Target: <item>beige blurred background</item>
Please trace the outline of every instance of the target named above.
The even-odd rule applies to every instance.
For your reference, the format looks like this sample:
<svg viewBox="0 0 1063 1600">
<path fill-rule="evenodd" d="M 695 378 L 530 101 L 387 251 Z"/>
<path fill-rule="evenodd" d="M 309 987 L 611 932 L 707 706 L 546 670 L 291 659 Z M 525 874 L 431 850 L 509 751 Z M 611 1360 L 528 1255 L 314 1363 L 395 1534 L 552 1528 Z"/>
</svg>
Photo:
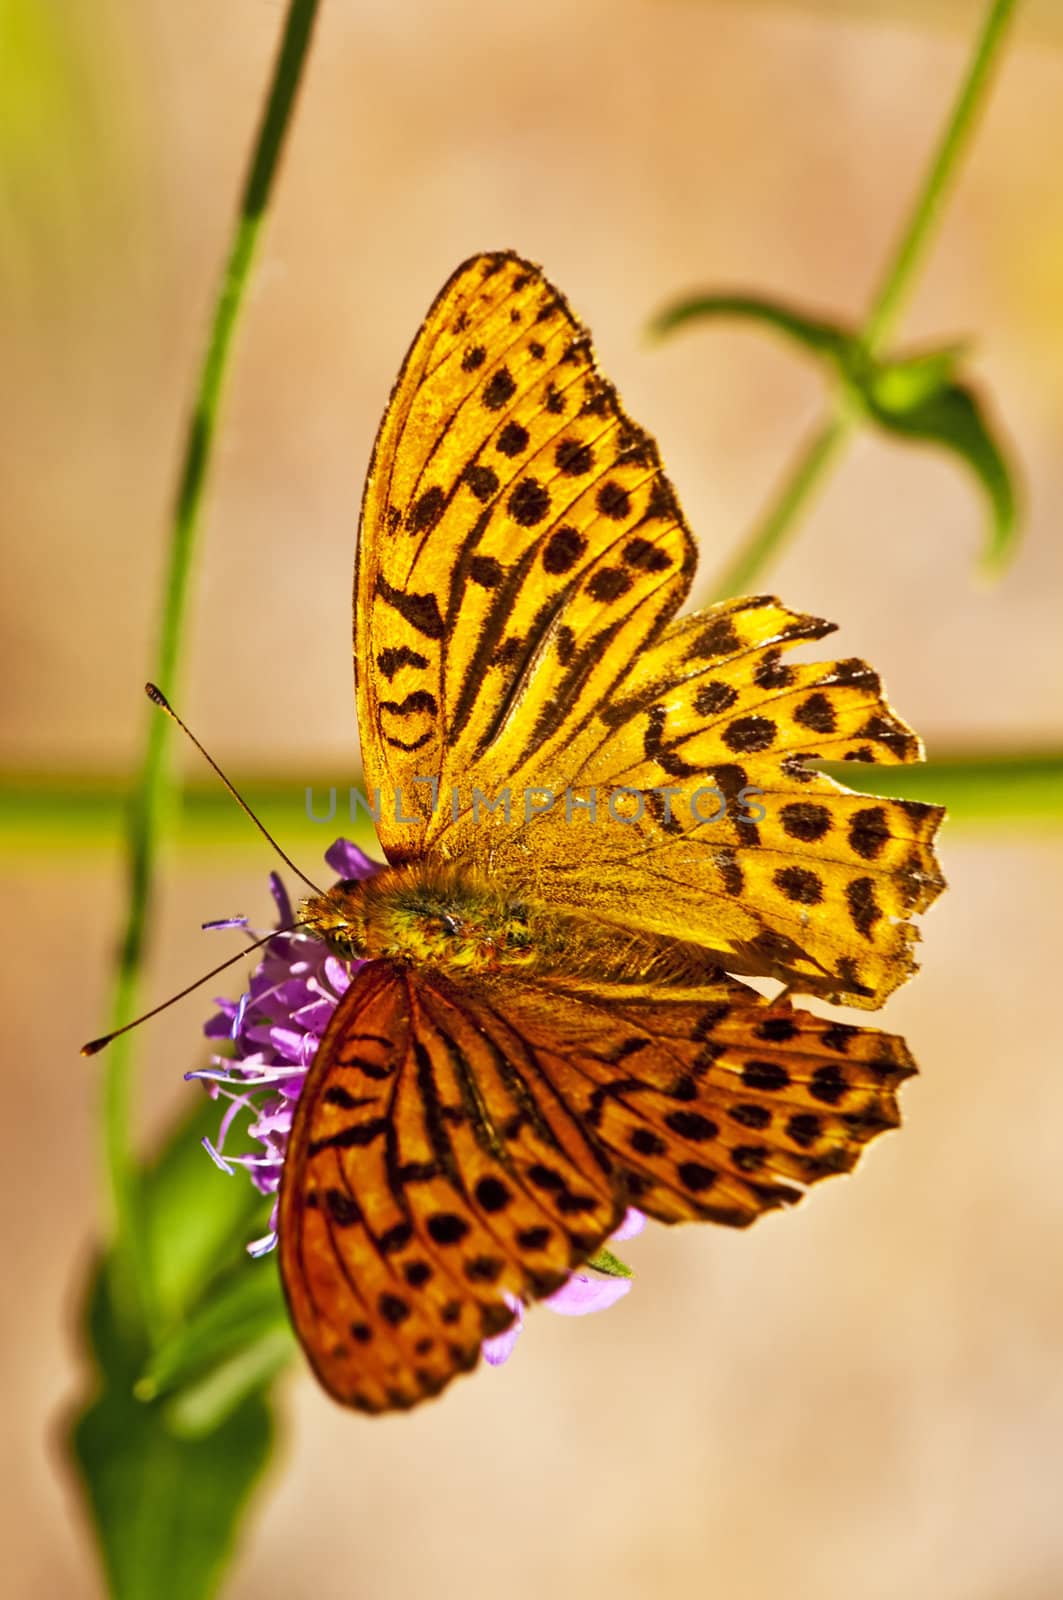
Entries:
<svg viewBox="0 0 1063 1600">
<path fill-rule="evenodd" d="M 226 1592 L 233 1600 L 584 1597 L 1050 1600 L 1063 1593 L 1063 1185 L 1063 1079 L 1054 1018 L 1063 896 L 1063 834 L 1001 824 L 947 831 L 942 852 L 952 889 L 925 922 L 924 970 L 883 1019 L 909 1038 L 924 1072 L 905 1092 L 906 1128 L 873 1148 L 860 1171 L 749 1234 L 654 1229 L 629 1249 L 639 1280 L 618 1309 L 582 1322 L 534 1314 L 509 1367 L 480 1375 L 413 1416 L 372 1423 L 332 1407 L 300 1372 L 285 1389 L 286 1444 L 259 1499 Z M 326 0 L 235 363 L 198 566 L 183 701 L 192 724 L 231 770 L 351 778 L 356 767 L 348 639 L 353 532 L 369 445 L 400 358 L 438 285 L 473 250 L 509 245 L 542 262 L 593 328 L 604 364 L 658 440 L 702 544 L 704 575 L 720 565 L 818 413 L 820 381 L 792 352 L 747 329 L 714 326 L 651 348 L 640 331 L 660 303 L 691 286 L 754 288 L 857 317 L 867 300 L 961 71 L 982 4 L 728 4 L 715 0 L 537 0 L 536 5 Z M 77 0 L 6 3 L 19 16 L 25 92 L 6 101 L 0 438 L 4 549 L 1 765 L 8 771 L 124 775 L 137 757 L 176 456 L 238 187 L 284 9 L 278 0 Z M 862 438 L 768 582 L 792 604 L 841 620 L 840 651 L 870 656 L 932 749 L 1030 749 L 1060 741 L 1063 460 L 1063 23 L 1049 3 L 1029 7 L 903 329 L 905 340 L 976 335 L 973 363 L 1025 467 L 1029 520 L 1020 558 L 996 588 L 974 576 L 984 512 L 969 483 L 943 458 Z M 85 1524 L 58 1447 L 60 1419 L 80 1383 L 73 1322 L 81 1276 L 100 1221 L 94 1074 L 75 1052 L 100 1021 L 122 901 L 121 859 L 56 840 L 35 854 L 7 851 L 7 1284 L 3 1311 L 0 1536 L 6 1594 L 77 1599 L 102 1593 Z M 253 838 L 233 854 L 170 852 L 148 986 L 165 993 L 203 966 L 199 922 L 234 909 L 264 918 L 269 858 Z M 186 1101 L 203 1010 L 191 1000 L 142 1036 L 145 1139 Z"/>
</svg>

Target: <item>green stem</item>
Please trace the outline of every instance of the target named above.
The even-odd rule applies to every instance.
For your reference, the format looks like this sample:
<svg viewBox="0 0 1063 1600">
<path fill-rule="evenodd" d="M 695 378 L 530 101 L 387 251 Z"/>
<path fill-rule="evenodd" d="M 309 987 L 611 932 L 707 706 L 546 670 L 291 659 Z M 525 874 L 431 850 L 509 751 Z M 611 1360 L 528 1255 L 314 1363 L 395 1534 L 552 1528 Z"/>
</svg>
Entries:
<svg viewBox="0 0 1063 1600">
<path fill-rule="evenodd" d="M 240 205 L 237 222 L 216 305 L 185 448 L 174 513 L 155 666 L 156 681 L 170 691 L 177 676 L 192 566 L 215 435 L 218 410 L 238 314 L 244 299 L 262 223 L 307 54 L 319 0 L 290 0 L 281 46 Z M 139 1181 L 132 1136 L 133 1068 L 128 1034 L 111 1045 L 104 1072 L 102 1109 L 105 1152 L 116 1234 L 116 1288 L 124 1311 L 131 1320 L 138 1314 L 150 1331 L 156 1321 L 145 1222 L 138 1194 Z M 114 980 L 111 1013 L 114 1027 L 134 1015 L 150 920 L 158 843 L 172 795 L 169 755 L 171 727 L 167 717 L 151 712 L 138 784 L 133 794 L 127 833 L 129 908 Z"/>
<path fill-rule="evenodd" d="M 870 354 L 878 350 L 893 328 L 940 215 L 949 185 L 965 153 L 990 84 L 992 71 L 999 61 L 1007 29 L 1017 5 L 1017 0 L 992 0 L 967 70 L 919 194 L 863 327 L 863 343 Z"/>
<path fill-rule="evenodd" d="M 840 413 L 835 416 L 829 416 L 810 439 L 781 486 L 775 499 L 718 579 L 712 598 L 718 600 L 751 592 L 755 578 L 781 543 L 787 531 L 795 526 L 801 510 L 811 498 L 843 444 L 852 425 L 847 415 Z"/>
<path fill-rule="evenodd" d="M 33 871 L 58 885 L 74 860 L 112 861 L 121 845 L 122 797 L 119 783 L 93 774 L 36 775 L 0 772 L 0 869 L 18 870 L 32 856 Z M 1063 823 L 1063 744 L 1034 750 L 932 749 L 929 765 L 896 768 L 869 767 L 868 785 L 898 784 L 899 795 L 928 772 L 957 821 L 970 820 L 964 796 L 981 792 L 1003 821 L 1023 820 L 1026 793 L 1036 790 Z M 183 791 L 180 817 L 171 843 L 187 859 L 251 858 L 260 848 L 242 816 L 219 785 L 200 778 Z M 309 821 L 305 810 L 305 783 L 288 777 L 236 773 L 237 788 L 258 815 L 268 818 L 273 831 L 296 844 L 296 853 L 316 858 L 333 835 L 326 824 Z M 335 826 L 371 853 L 378 848 L 374 831 L 364 811 L 352 823 L 340 803 Z M 312 791 L 320 800 L 328 793 L 330 774 L 320 773 Z M 859 763 L 849 763 L 848 785 L 859 788 Z"/>
<path fill-rule="evenodd" d="M 894 326 L 926 250 L 982 106 L 1018 0 L 991 0 L 966 72 L 937 147 L 859 337 L 870 355 L 879 349 Z M 831 412 L 796 459 L 775 500 L 747 536 L 713 590 L 713 600 L 744 593 L 794 532 L 800 512 L 807 508 L 829 465 L 837 460 L 859 417 L 855 409 L 840 397 Z"/>
</svg>

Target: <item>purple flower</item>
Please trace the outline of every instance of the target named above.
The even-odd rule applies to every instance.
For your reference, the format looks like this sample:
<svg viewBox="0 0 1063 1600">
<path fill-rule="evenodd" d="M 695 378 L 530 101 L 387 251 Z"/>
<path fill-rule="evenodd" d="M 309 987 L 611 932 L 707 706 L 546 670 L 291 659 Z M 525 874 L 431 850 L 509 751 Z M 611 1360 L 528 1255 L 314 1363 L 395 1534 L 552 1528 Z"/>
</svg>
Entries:
<svg viewBox="0 0 1063 1600">
<path fill-rule="evenodd" d="M 295 1104 L 335 1007 L 361 963 L 336 958 L 322 941 L 302 931 L 278 931 L 265 947 L 245 993 L 238 1002 L 218 998 L 218 1011 L 203 1027 L 208 1038 L 225 1042 L 208 1067 L 185 1075 L 203 1082 L 211 1096 L 227 1102 L 215 1141 L 202 1141 L 213 1162 L 228 1175 L 242 1167 L 261 1194 L 278 1195 Z M 607 1275 L 579 1272 L 543 1303 L 559 1314 L 579 1316 L 611 1306 L 628 1292 L 632 1282 L 621 1265 L 603 1258 Z M 363 879 L 380 868 L 352 842 L 339 838 L 326 853 L 325 861 L 341 879 Z M 488 1362 L 498 1366 L 511 1355 L 523 1323 L 523 1303 L 510 1297 L 518 1318 L 507 1332 L 484 1341 L 483 1352 Z M 239 1114 L 248 1116 L 245 1132 L 260 1148 L 255 1152 L 232 1156 L 224 1147 Z M 293 908 L 279 876 L 272 872 L 270 882 L 281 930 L 293 922 Z M 253 1256 L 266 1255 L 277 1243 L 277 1203 L 275 1199 L 268 1234 L 247 1246 Z M 646 1224 L 641 1212 L 629 1210 L 610 1243 L 634 1237 Z M 206 929 L 247 927 L 246 917 L 232 917 L 204 923 Z"/>
<path fill-rule="evenodd" d="M 269 941 L 240 1002 L 218 999 L 218 1011 L 204 1026 L 208 1038 L 225 1041 L 225 1050 L 213 1056 L 209 1067 L 185 1075 L 204 1082 L 212 1096 L 228 1101 L 215 1143 L 205 1139 L 204 1146 L 217 1165 L 228 1174 L 241 1166 L 261 1193 L 277 1196 L 296 1101 L 332 1013 L 358 965 L 335 957 L 321 940 L 300 931 L 278 933 Z M 341 838 L 326 852 L 325 861 L 341 879 L 369 877 L 379 866 L 353 844 Z M 262 1147 L 257 1153 L 232 1156 L 224 1148 L 234 1122 L 242 1111 L 250 1118 L 245 1132 Z M 273 872 L 270 881 L 281 929 L 293 921 L 293 908 L 280 878 Z M 277 1205 L 275 1201 L 268 1234 L 247 1247 L 253 1256 L 264 1254 L 276 1247 Z M 210 928 L 239 926 L 244 919 L 224 919 L 205 925 Z"/>
</svg>

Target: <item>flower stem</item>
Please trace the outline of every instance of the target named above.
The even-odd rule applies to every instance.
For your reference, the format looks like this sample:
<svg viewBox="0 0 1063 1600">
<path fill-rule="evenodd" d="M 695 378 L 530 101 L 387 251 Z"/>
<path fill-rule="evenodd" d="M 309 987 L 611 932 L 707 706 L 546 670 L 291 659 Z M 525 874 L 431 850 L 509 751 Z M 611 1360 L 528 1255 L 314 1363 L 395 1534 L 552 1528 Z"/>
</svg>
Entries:
<svg viewBox="0 0 1063 1600">
<path fill-rule="evenodd" d="M 185 446 L 174 510 L 154 678 L 169 691 L 178 672 L 192 565 L 215 436 L 218 410 L 238 314 L 244 299 L 262 223 L 308 51 L 319 0 L 290 0 L 283 36 L 242 197 L 235 230 L 218 295 Z M 139 1179 L 132 1137 L 133 1071 L 129 1035 L 114 1042 L 105 1058 L 102 1109 L 104 1144 L 115 1231 L 115 1288 L 122 1313 L 132 1323 L 136 1317 L 150 1331 L 157 1322 L 145 1216 L 138 1202 Z M 151 913 L 158 843 L 173 795 L 169 756 L 171 729 L 170 719 L 151 712 L 138 783 L 132 796 L 127 828 L 128 912 L 114 977 L 111 1012 L 114 1027 L 134 1014 Z"/>
<path fill-rule="evenodd" d="M 984 102 L 1018 0 L 991 0 L 966 72 L 935 151 L 859 336 L 869 355 L 879 350 L 894 326 L 917 273 Z M 746 593 L 770 559 L 778 554 L 826 475 L 827 467 L 837 460 L 858 419 L 859 412 L 841 397 L 795 460 L 777 496 L 743 542 L 714 587 L 713 600 Z"/>
</svg>

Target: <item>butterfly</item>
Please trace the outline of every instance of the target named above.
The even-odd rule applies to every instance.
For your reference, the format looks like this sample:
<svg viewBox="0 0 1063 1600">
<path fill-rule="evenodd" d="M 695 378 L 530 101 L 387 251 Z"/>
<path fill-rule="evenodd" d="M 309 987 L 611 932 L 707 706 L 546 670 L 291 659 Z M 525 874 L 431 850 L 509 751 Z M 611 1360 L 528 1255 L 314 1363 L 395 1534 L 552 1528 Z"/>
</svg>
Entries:
<svg viewBox="0 0 1063 1600">
<path fill-rule="evenodd" d="M 364 491 L 353 598 L 356 698 L 367 793 L 375 795 L 384 868 L 303 902 L 302 926 L 360 965 L 334 1013 L 297 1104 L 280 1194 L 280 1270 L 297 1335 L 319 1380 L 335 1399 L 369 1413 L 414 1406 L 478 1363 L 482 1342 L 512 1324 L 515 1305 L 550 1295 L 609 1238 L 630 1205 L 664 1223 L 701 1219 L 739 1228 L 800 1198 L 809 1184 L 852 1168 L 868 1140 L 898 1124 L 897 1085 L 916 1069 L 901 1038 L 793 1008 L 792 992 L 873 1009 L 914 970 L 912 918 L 944 888 L 932 848 L 940 807 L 852 793 L 812 768 L 814 760 L 908 762 L 921 758 L 920 741 L 886 704 L 878 675 L 862 660 L 786 661 L 790 647 L 823 638 L 833 626 L 759 595 L 679 616 L 695 567 L 695 545 L 652 438 L 627 415 L 564 298 L 531 263 L 506 251 L 472 257 L 444 285 L 408 352 L 379 431 Z M 784 989 L 770 1001 L 741 978 L 778 979 Z"/>
</svg>

